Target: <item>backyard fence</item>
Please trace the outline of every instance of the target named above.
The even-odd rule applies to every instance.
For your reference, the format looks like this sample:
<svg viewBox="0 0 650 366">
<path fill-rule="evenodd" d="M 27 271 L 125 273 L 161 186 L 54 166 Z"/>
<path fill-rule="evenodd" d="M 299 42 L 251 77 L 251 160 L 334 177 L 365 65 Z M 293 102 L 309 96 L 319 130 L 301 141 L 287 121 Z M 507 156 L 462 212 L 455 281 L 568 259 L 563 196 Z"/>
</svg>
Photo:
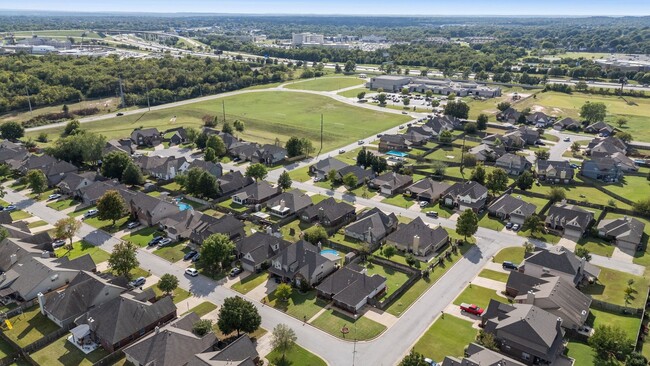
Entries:
<svg viewBox="0 0 650 366">
<path fill-rule="evenodd" d="M 93 366 L 106 366 L 113 365 L 118 361 L 124 357 L 124 353 L 121 349 L 111 353 L 93 364 Z"/>
<path fill-rule="evenodd" d="M 47 346 L 55 341 L 69 332 L 75 324 L 71 323 L 53 332 L 48 334 L 32 343 L 26 346 L 22 350 L 26 353 L 32 353 L 37 351 Z"/>
<path fill-rule="evenodd" d="M 635 315 L 639 316 L 643 314 L 644 308 L 633 308 L 619 305 L 606 302 L 600 300 L 592 299 L 592 304 L 591 304 L 593 308 L 619 314 L 628 314 Z"/>
</svg>

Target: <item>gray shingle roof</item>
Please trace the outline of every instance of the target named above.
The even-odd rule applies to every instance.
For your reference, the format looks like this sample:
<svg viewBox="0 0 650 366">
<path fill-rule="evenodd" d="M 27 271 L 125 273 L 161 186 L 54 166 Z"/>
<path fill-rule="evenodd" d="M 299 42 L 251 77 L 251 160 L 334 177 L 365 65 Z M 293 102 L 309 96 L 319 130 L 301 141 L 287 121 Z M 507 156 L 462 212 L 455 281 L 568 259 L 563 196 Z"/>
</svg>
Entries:
<svg viewBox="0 0 650 366">
<path fill-rule="evenodd" d="M 279 252 L 288 247 L 291 243 L 275 236 L 260 232 L 257 232 L 252 235 L 244 238 L 236 243 L 236 250 L 242 256 L 242 261 L 247 261 L 254 265 L 258 265 L 271 258 Z M 252 262 L 243 256 L 249 254 L 252 258 Z"/>
<path fill-rule="evenodd" d="M 388 236 L 388 241 L 397 243 L 405 247 L 409 248 L 413 242 L 414 236 L 419 236 L 420 240 L 420 248 L 427 248 L 431 246 L 437 247 L 439 245 L 447 241 L 449 237 L 447 231 L 439 225 L 434 229 L 432 229 L 423 221 L 421 217 L 418 217 L 407 224 L 400 224 L 397 230 Z"/>
<path fill-rule="evenodd" d="M 279 193 L 281 188 L 277 187 L 274 187 L 266 181 L 261 181 L 245 187 L 241 190 L 233 195 L 233 197 L 238 197 L 243 200 L 249 199 L 263 201 Z"/>
<path fill-rule="evenodd" d="M 492 350 L 486 348 L 476 343 L 470 343 L 465 350 L 466 357 L 461 360 L 454 357 L 448 356 L 442 361 L 442 366 L 525 366 L 525 364 Z"/>
<path fill-rule="evenodd" d="M 248 335 L 244 334 L 238 339 L 219 351 L 202 353 L 197 355 L 189 361 L 188 366 L 255 366 L 254 360 L 259 356 L 253 343 Z"/>
<path fill-rule="evenodd" d="M 488 211 L 491 212 L 511 215 L 513 213 L 528 217 L 534 214 L 537 208 L 535 204 L 528 203 L 518 198 L 513 197 L 509 194 L 504 194 L 496 200 L 488 207 Z"/>
<path fill-rule="evenodd" d="M 322 256 L 316 246 L 304 240 L 301 240 L 296 243 L 288 246 L 278 254 L 272 258 L 272 261 L 279 261 L 283 267 L 296 263 L 295 270 L 291 271 L 276 268 L 272 266 L 270 267 L 270 271 L 281 276 L 292 278 L 298 273 L 302 274 L 304 278 L 311 280 L 311 276 L 317 268 L 330 261 L 326 257 Z"/>
<path fill-rule="evenodd" d="M 431 199 L 438 198 L 452 186 L 445 182 L 441 182 L 435 181 L 430 178 L 424 178 L 406 188 L 406 190 L 419 196 L 425 197 Z"/>
<path fill-rule="evenodd" d="M 408 184 L 412 183 L 412 176 L 400 174 L 393 172 L 387 172 L 375 178 L 370 182 L 377 187 L 387 187 L 393 190 L 398 188 L 403 187 Z"/>
<path fill-rule="evenodd" d="M 311 169 L 317 171 L 323 171 L 326 175 L 329 171 L 334 170 L 338 172 L 341 169 L 349 165 L 337 159 L 331 157 L 326 159 L 321 160 L 311 166 Z"/>
<path fill-rule="evenodd" d="M 645 223 L 635 218 L 629 217 L 601 220 L 597 228 L 599 231 L 603 231 L 605 235 L 616 237 L 617 240 L 621 240 L 638 244 L 640 243 L 644 233 Z"/>
<path fill-rule="evenodd" d="M 284 201 L 285 206 L 289 208 L 293 212 L 299 211 L 303 209 L 312 205 L 312 201 L 311 197 L 301 191 L 297 189 L 292 190 L 287 192 L 282 193 L 275 197 L 270 199 L 267 203 L 267 207 L 271 208 L 272 207 L 279 205 L 281 201 Z"/>
<path fill-rule="evenodd" d="M 397 222 L 397 218 L 394 213 L 387 214 L 377 208 L 374 208 L 365 212 L 354 222 L 349 225 L 345 228 L 346 233 L 347 231 L 363 235 L 367 233 L 369 229 L 373 238 L 383 238 L 390 232 Z"/>
<path fill-rule="evenodd" d="M 593 213 L 585 210 L 578 206 L 566 204 L 557 204 L 550 207 L 545 222 L 550 224 L 559 225 L 566 228 L 567 227 L 580 230 L 584 232 L 594 218 Z"/>
<path fill-rule="evenodd" d="M 310 218 L 317 218 L 319 214 L 319 211 L 322 207 L 324 217 L 332 222 L 335 221 L 348 214 L 355 212 L 354 206 L 344 202 L 338 202 L 332 197 L 331 197 L 307 208 L 306 210 L 302 213 Z"/>
<path fill-rule="evenodd" d="M 377 274 L 370 276 L 361 272 L 363 269 L 355 265 L 349 265 L 338 270 L 326 278 L 321 284 L 316 287 L 318 291 L 328 294 L 336 301 L 349 306 L 353 308 L 381 286 L 385 284 L 386 278 Z"/>
<path fill-rule="evenodd" d="M 535 252 L 526 254 L 525 263 L 531 263 L 536 265 L 572 275 L 579 275 L 581 264 L 581 259 L 571 252 L 567 250 L 562 246 L 556 246 L 546 249 L 538 248 Z M 600 270 L 599 268 L 587 262 L 584 265 L 584 271 L 594 277 L 598 277 Z"/>
</svg>

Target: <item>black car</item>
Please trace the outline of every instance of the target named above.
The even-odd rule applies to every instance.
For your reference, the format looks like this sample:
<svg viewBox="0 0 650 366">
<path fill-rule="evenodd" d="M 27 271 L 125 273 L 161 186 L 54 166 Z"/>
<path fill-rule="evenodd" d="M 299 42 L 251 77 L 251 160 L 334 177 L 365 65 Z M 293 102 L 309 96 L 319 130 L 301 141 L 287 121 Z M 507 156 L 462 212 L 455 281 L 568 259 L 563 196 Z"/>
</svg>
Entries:
<svg viewBox="0 0 650 366">
<path fill-rule="evenodd" d="M 163 238 L 163 236 L 157 236 L 153 238 L 148 242 L 148 246 L 153 246 L 158 244 Z"/>
<path fill-rule="evenodd" d="M 509 261 L 504 261 L 502 265 L 502 268 L 505 269 L 518 270 L 518 266 L 515 264 Z"/>
<path fill-rule="evenodd" d="M 119 112 L 115 115 L 118 116 L 122 116 L 125 115 L 121 112 Z"/>
<path fill-rule="evenodd" d="M 183 260 L 189 260 L 193 258 L 198 252 L 196 250 L 192 250 L 185 254 L 185 257 L 184 255 Z"/>
<path fill-rule="evenodd" d="M 195 263 L 196 261 L 197 263 L 200 258 L 200 253 L 197 253 L 192 257 L 191 262 Z"/>
<path fill-rule="evenodd" d="M 505 226 L 505 228 L 509 230 L 513 227 L 513 223 L 512 222 L 508 222 Z"/>
</svg>

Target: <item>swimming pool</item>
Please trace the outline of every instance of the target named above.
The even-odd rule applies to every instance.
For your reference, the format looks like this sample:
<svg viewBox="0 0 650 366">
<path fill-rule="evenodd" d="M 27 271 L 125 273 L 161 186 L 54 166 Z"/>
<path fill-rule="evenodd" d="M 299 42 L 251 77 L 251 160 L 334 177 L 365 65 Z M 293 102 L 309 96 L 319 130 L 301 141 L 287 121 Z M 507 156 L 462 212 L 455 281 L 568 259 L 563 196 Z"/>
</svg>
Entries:
<svg viewBox="0 0 650 366">
<path fill-rule="evenodd" d="M 192 206 L 188 204 L 180 202 L 176 204 L 177 205 L 181 211 L 186 211 L 184 210 L 192 209 Z"/>
<path fill-rule="evenodd" d="M 386 155 L 400 157 L 407 157 L 408 155 L 408 153 L 396 151 L 395 150 L 391 150 L 386 153 Z"/>
<path fill-rule="evenodd" d="M 328 254 L 337 256 L 339 255 L 337 251 L 332 249 L 323 249 L 325 250 L 321 250 L 320 254 L 323 255 Z"/>
</svg>

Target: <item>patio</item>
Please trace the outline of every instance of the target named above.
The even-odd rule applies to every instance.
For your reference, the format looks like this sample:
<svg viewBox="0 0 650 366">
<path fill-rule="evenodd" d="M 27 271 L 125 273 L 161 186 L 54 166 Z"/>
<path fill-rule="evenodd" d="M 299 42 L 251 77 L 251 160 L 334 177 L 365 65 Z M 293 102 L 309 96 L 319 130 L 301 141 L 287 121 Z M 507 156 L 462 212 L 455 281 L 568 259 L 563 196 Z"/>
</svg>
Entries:
<svg viewBox="0 0 650 366">
<path fill-rule="evenodd" d="M 71 334 L 67 339 L 71 343 L 74 345 L 85 354 L 88 354 L 96 350 L 100 346 L 92 340 L 90 336 L 90 328 L 88 324 L 82 324 L 70 330 Z"/>
</svg>

